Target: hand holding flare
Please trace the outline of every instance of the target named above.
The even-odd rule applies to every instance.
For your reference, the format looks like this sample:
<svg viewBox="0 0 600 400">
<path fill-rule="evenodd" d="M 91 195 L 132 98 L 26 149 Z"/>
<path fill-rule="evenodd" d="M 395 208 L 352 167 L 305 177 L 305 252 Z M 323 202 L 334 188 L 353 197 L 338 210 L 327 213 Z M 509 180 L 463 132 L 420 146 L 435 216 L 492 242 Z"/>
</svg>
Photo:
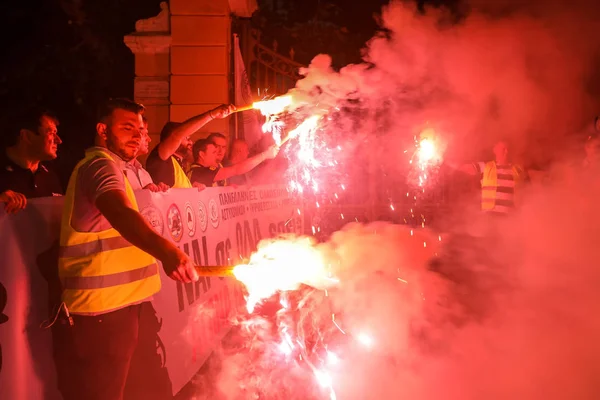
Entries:
<svg viewBox="0 0 600 400">
<path fill-rule="evenodd" d="M 248 263 L 235 266 L 195 266 L 196 270 L 200 276 L 234 277 L 245 285 L 248 291 L 247 304 L 247 310 L 251 313 L 256 304 L 279 291 L 294 290 L 302 284 L 320 289 L 325 289 L 337 284 L 338 280 L 331 275 L 323 253 L 317 248 L 313 238 L 307 237 L 294 238 L 266 241 L 262 242 L 256 252 L 252 254 Z"/>
<path fill-rule="evenodd" d="M 266 116 L 278 114 L 282 112 L 289 106 L 292 104 L 292 97 L 288 95 L 284 96 L 280 96 L 270 100 L 255 102 L 251 105 L 242 106 L 237 108 L 235 111 L 236 112 L 246 111 L 254 109 L 260 110 L 262 114 Z"/>
</svg>

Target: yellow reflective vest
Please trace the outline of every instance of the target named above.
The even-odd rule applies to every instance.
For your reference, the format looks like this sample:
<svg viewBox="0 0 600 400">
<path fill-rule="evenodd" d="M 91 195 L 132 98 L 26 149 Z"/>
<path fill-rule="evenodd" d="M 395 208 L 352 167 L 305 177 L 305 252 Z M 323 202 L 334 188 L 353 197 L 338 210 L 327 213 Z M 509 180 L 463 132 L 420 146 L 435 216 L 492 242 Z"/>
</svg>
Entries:
<svg viewBox="0 0 600 400">
<path fill-rule="evenodd" d="M 497 169 L 495 160 L 485 163 L 481 184 L 482 188 L 482 210 L 488 211 L 494 209 L 496 203 L 497 191 Z M 512 168 L 513 176 L 515 183 L 515 205 L 517 201 L 517 193 L 524 180 L 524 172 L 517 166 L 513 165 Z"/>
<path fill-rule="evenodd" d="M 148 299 L 160 290 L 161 285 L 157 262 L 153 257 L 128 242 L 113 228 L 98 232 L 78 232 L 71 225 L 79 168 L 93 158 L 102 157 L 114 160 L 109 154 L 100 150 L 87 151 L 85 158 L 77 164 L 70 178 L 64 201 L 60 239 L 59 262 L 59 275 L 63 289 L 62 298 L 71 313 L 78 314 L 100 314 L 116 310 Z M 133 208 L 138 211 L 137 203 L 133 190 L 126 177 L 124 176 L 127 196 Z"/>
<path fill-rule="evenodd" d="M 192 185 L 181 166 L 173 156 L 170 157 L 172 161 L 174 170 L 174 181 L 173 188 L 192 188 Z"/>
</svg>

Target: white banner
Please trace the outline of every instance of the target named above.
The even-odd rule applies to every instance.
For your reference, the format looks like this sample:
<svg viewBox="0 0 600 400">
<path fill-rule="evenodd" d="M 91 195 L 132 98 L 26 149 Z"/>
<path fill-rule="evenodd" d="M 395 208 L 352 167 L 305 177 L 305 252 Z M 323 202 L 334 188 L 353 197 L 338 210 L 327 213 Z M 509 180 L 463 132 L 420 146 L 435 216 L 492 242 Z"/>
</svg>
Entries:
<svg viewBox="0 0 600 400">
<path fill-rule="evenodd" d="M 245 106 L 253 103 L 253 98 L 250 86 L 247 72 L 241 52 L 239 42 L 239 36 L 234 33 L 234 67 L 235 89 L 235 95 L 234 102 L 236 106 Z M 260 140 L 262 136 L 262 131 L 255 111 L 250 110 L 241 112 L 241 116 L 238 116 L 238 121 L 241 121 L 241 129 L 244 138 L 251 150 Z"/>
<path fill-rule="evenodd" d="M 51 276 L 56 266 L 55 247 L 59 233 L 62 198 L 30 200 L 26 210 L 15 215 L 6 215 L 0 209 L 0 252 L 4 261 L 0 271 L 0 399 L 59 399 L 53 362 L 50 330 L 43 330 L 38 326 L 48 316 L 48 285 L 45 277 Z M 141 212 L 157 231 L 183 249 L 199 265 L 226 265 L 249 256 L 260 240 L 285 232 L 301 233 L 303 229 L 302 220 L 297 212 L 298 208 L 284 187 L 272 185 L 247 188 L 210 188 L 200 192 L 193 189 L 171 189 L 168 194 L 139 191 L 137 197 Z M 158 334 L 164 347 L 162 355 L 171 381 L 173 393 L 177 393 L 194 375 L 229 329 L 228 318 L 241 301 L 239 286 L 232 279 L 204 278 L 193 284 L 183 284 L 172 281 L 161 272 L 162 290 L 154 297 L 153 304 L 162 323 Z"/>
<path fill-rule="evenodd" d="M 142 192 L 137 196 L 141 212 L 160 234 L 174 242 L 189 255 L 197 265 L 229 265 L 249 256 L 261 239 L 275 236 L 279 233 L 290 232 L 302 233 L 302 220 L 296 211 L 297 207 L 285 187 L 272 185 L 249 188 L 213 188 L 200 192 L 187 189 L 172 189 L 169 194 Z M 166 366 L 175 392 L 179 391 L 199 369 L 216 345 L 229 330 L 228 318 L 240 296 L 233 279 L 203 278 L 193 284 L 184 284 L 172 281 L 162 273 L 163 286 L 160 293 L 155 296 L 154 305 L 158 315 L 163 320 L 160 335 L 165 346 Z"/>
</svg>

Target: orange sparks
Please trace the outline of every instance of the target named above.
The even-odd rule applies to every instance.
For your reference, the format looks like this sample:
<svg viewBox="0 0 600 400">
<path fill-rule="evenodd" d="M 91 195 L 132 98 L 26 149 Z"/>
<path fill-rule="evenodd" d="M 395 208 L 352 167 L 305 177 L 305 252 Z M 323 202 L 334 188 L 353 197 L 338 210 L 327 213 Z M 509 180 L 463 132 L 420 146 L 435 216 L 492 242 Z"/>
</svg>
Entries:
<svg viewBox="0 0 600 400">
<path fill-rule="evenodd" d="M 253 103 L 252 108 L 259 110 L 264 116 L 279 114 L 283 112 L 288 107 L 292 104 L 292 97 L 289 95 L 285 95 L 269 100 L 261 101 Z"/>
<path fill-rule="evenodd" d="M 297 127 L 288 133 L 287 137 L 280 143 L 283 144 L 289 140 L 296 137 L 301 136 L 306 136 L 311 134 L 318 126 L 319 119 L 322 118 L 318 115 L 313 115 L 305 120 Z"/>
<path fill-rule="evenodd" d="M 252 312 L 256 304 L 280 291 L 296 289 L 301 283 L 316 287 L 325 287 L 334 284 L 338 281 L 330 278 L 326 270 L 326 263 L 322 253 L 315 247 L 315 243 L 309 236 L 291 239 L 266 242 L 260 245 L 258 251 L 251 256 L 249 263 L 236 266 L 233 271 L 234 276 L 245 285 L 248 291 L 247 304 L 248 311 Z"/>
<path fill-rule="evenodd" d="M 420 164 L 426 163 L 430 161 L 434 158 L 436 154 L 436 150 L 435 145 L 431 140 L 427 139 L 422 139 L 419 145 L 419 152 L 418 150 Z"/>
</svg>

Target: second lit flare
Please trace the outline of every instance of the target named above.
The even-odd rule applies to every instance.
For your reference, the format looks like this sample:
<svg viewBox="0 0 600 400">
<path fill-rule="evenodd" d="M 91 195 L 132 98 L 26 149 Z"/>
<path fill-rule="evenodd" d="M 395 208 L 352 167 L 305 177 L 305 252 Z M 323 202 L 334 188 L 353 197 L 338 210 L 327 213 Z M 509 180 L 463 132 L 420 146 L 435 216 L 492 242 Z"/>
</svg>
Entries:
<svg viewBox="0 0 600 400">
<path fill-rule="evenodd" d="M 301 284 L 305 284 L 322 289 L 338 282 L 329 276 L 324 256 L 316 247 L 312 238 L 306 237 L 301 238 L 285 239 L 263 243 L 251 257 L 249 263 L 236 266 L 233 271 L 234 276 L 246 286 L 248 292 L 247 305 L 248 312 L 252 312 L 257 303 L 272 296 L 279 291 L 291 290 L 295 289 Z"/>
<path fill-rule="evenodd" d="M 244 106 L 236 108 L 236 112 L 248 111 L 254 109 L 259 110 L 262 114 L 266 116 L 279 114 L 283 112 L 288 107 L 292 104 L 292 97 L 288 95 L 284 96 L 280 96 L 270 100 L 255 102 L 251 105 Z"/>
</svg>

